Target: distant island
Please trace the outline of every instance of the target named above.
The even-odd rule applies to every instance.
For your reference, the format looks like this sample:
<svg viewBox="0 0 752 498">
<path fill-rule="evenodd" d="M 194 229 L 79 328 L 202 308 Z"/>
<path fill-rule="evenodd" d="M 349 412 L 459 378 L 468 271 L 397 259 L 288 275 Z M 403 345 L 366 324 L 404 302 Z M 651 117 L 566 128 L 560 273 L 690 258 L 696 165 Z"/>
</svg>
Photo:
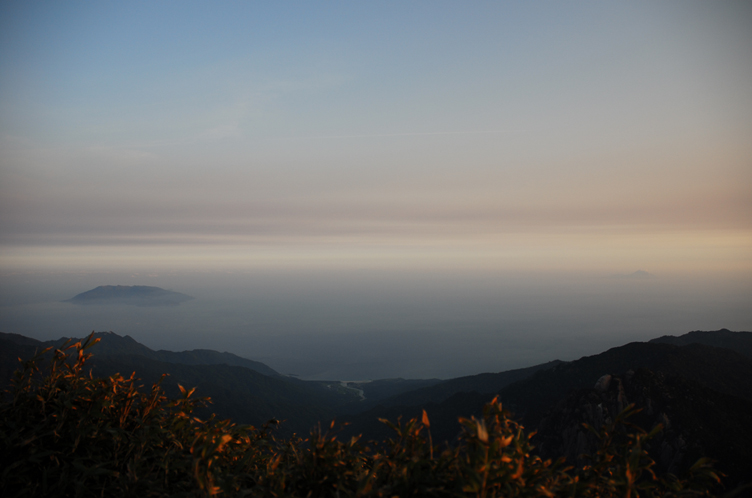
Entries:
<svg viewBox="0 0 752 498">
<path fill-rule="evenodd" d="M 97 287 L 93 289 L 79 294 L 63 302 L 81 305 L 96 305 L 121 304 L 146 307 L 159 306 L 176 306 L 183 302 L 195 299 L 188 295 L 152 286 L 137 286 L 107 285 Z"/>
</svg>

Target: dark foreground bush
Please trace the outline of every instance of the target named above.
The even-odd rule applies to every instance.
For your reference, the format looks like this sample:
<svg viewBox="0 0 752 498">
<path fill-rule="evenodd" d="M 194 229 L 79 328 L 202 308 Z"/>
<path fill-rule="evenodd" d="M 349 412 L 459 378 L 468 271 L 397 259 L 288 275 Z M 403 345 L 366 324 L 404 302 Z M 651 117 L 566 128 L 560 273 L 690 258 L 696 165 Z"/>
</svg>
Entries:
<svg viewBox="0 0 752 498">
<path fill-rule="evenodd" d="M 182 398 L 169 401 L 157 383 L 149 392 L 140 392 L 135 377 L 94 378 L 85 372 L 86 351 L 96 340 L 90 339 L 53 352 L 49 365 L 41 366 L 42 355 L 26 362 L 15 375 L 14 384 L 0 408 L 0 495 L 5 496 L 78 496 L 231 496 L 390 497 L 394 496 L 479 497 L 549 497 L 553 496 L 634 497 L 710 496 L 710 490 L 719 480 L 705 461 L 697 462 L 688 480 L 656 477 L 644 445 L 651 435 L 622 423 L 626 413 L 600 432 L 601 448 L 583 469 L 568 468 L 563 461 L 543 461 L 532 454 L 529 437 L 496 400 L 485 406 L 483 418 L 461 419 L 463 430 L 457 445 L 440 450 L 431 442 L 429 417 L 390 425 L 396 432 L 392 439 L 367 447 L 356 440 L 340 441 L 333 435 L 315 429 L 307 439 L 276 440 L 271 430 L 276 421 L 260 428 L 233 425 L 230 421 L 200 420 L 193 415 L 194 409 L 209 400 L 191 398 L 192 390 L 182 389 Z"/>
</svg>

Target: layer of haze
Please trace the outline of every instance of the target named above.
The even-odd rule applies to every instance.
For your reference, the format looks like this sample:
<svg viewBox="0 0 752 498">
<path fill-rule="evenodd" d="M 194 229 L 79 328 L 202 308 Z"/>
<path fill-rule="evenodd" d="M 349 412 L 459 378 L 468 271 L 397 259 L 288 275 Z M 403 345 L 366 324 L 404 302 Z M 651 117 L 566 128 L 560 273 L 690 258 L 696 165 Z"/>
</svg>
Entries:
<svg viewBox="0 0 752 498">
<path fill-rule="evenodd" d="M 40 3 L 0 2 L 0 330 L 44 338 L 84 334 L 93 328 L 128 333 L 156 348 L 214 347 L 260 355 L 281 371 L 308 376 L 448 376 L 596 352 L 602 346 L 702 328 L 752 328 L 752 237 L 752 5 L 748 2 L 433 2 L 323 3 L 222 2 Z M 196 300 L 176 308 L 83 310 L 56 302 L 105 283 L 155 285 L 195 295 Z M 606 278 L 638 270 L 657 275 L 645 281 Z"/>
<path fill-rule="evenodd" d="M 571 360 L 636 340 L 646 340 L 666 334 L 678 335 L 697 329 L 752 330 L 752 317 L 749 308 L 752 297 L 748 279 L 714 278 L 707 275 L 680 276 L 617 276 L 475 271 L 298 270 L 276 270 L 138 273 L 102 272 L 18 272 L 0 275 L 5 283 L 0 294 L 0 329 L 43 339 L 85 335 L 92 330 L 110 330 L 132 337 L 154 349 L 179 350 L 205 348 L 231 352 L 265 362 L 282 373 L 317 379 L 359 380 L 381 378 L 444 378 L 523 367 L 556 359 Z M 60 302 L 103 283 L 158 285 L 192 295 L 197 299 L 173 307 L 153 308 L 122 305 L 82 306 Z"/>
</svg>

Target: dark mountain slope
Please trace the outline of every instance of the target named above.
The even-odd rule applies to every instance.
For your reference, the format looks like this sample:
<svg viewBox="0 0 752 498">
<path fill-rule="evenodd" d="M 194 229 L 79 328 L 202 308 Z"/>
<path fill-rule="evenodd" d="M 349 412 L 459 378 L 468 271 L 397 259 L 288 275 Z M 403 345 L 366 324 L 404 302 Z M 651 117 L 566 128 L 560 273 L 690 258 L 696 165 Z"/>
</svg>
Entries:
<svg viewBox="0 0 752 498">
<path fill-rule="evenodd" d="M 154 352 L 153 358 L 160 361 L 190 365 L 213 365 L 222 364 L 234 366 L 241 366 L 269 376 L 280 376 L 280 374 L 263 363 L 243 358 L 228 352 L 219 352 L 211 350 L 199 349 L 190 351 L 176 352 L 161 350 Z"/>
<path fill-rule="evenodd" d="M 381 379 L 368 382 L 358 383 L 352 383 L 354 386 L 363 390 L 365 398 L 365 404 L 379 402 L 382 400 L 396 396 L 405 392 L 414 392 L 418 389 L 438 384 L 444 381 L 437 379 L 407 379 L 397 378 L 395 379 Z"/>
<path fill-rule="evenodd" d="M 90 361 L 95 376 L 107 376 L 119 373 L 128 378 L 133 371 L 146 387 L 160 380 L 163 374 L 169 374 L 161 383 L 169 397 L 179 397 L 178 383 L 187 388 L 196 387 L 195 396 L 199 397 L 210 396 L 213 403 L 199 414 L 205 417 L 214 412 L 220 419 L 231 418 L 235 423 L 260 425 L 273 418 L 285 421 L 281 428 L 282 434 L 305 433 L 320 420 L 330 420 L 333 416 L 333 408 L 342 403 L 342 397 L 318 384 L 280 377 L 267 376 L 243 367 L 227 365 L 189 365 L 163 362 L 135 355 L 94 355 Z"/>
<path fill-rule="evenodd" d="M 0 391 L 7 389 L 10 385 L 10 381 L 14 373 L 20 366 L 19 358 L 26 359 L 33 357 L 36 352 L 43 349 L 41 341 L 39 341 L 16 334 L 9 334 L 0 332 Z"/>
<path fill-rule="evenodd" d="M 722 348 L 730 349 L 750 358 L 752 358 L 752 332 L 733 332 L 726 329 L 722 329 L 717 331 L 695 331 L 679 336 L 664 336 L 654 339 L 648 342 L 655 343 L 662 343 L 673 344 L 679 346 L 683 346 L 691 344 L 702 344 Z"/>
<path fill-rule="evenodd" d="M 404 422 L 414 418 L 420 419 L 423 409 L 427 412 L 431 425 L 430 429 L 434 443 L 439 444 L 445 442 L 450 443 L 455 440 L 460 431 L 458 417 L 478 416 L 481 412 L 484 405 L 493 399 L 493 395 L 474 392 L 460 392 L 454 394 L 440 403 L 429 402 L 423 405 L 401 406 L 379 406 L 358 414 L 342 416 L 338 420 L 344 424 L 341 430 L 341 438 L 347 438 L 360 435 L 366 441 L 380 441 L 388 437 L 393 437 L 395 433 L 378 419 L 386 419 L 392 422 L 400 419 Z"/>
<path fill-rule="evenodd" d="M 595 388 L 575 390 L 544 417 L 533 440 L 539 454 L 544 458 L 557 458 L 564 455 L 570 463 L 577 465 L 585 464 L 580 455 L 590 453 L 598 447 L 598 440 L 581 424 L 586 423 L 598 430 L 631 402 L 641 411 L 628 420 L 648 431 L 660 423 L 664 428 L 649 444 L 649 452 L 657 464 L 657 471 L 682 475 L 701 457 L 710 457 L 716 461 L 716 468 L 730 477 L 724 481 L 731 488 L 748 481 L 752 473 L 752 400 L 736 397 L 710 389 L 693 380 L 644 369 L 618 376 L 612 376 Z"/>
<path fill-rule="evenodd" d="M 97 355 L 136 355 L 140 356 L 151 357 L 155 352 L 146 346 L 138 342 L 130 336 L 121 336 L 112 332 L 95 332 L 93 337 L 99 339 L 99 342 L 92 347 L 91 352 Z M 46 341 L 42 343 L 45 347 L 61 348 L 68 341 L 76 342 L 84 340 L 83 338 L 76 338 L 63 337 L 53 341 Z"/>
<path fill-rule="evenodd" d="M 709 388 L 732 395 L 752 399 L 752 360 L 730 350 L 695 344 L 682 347 L 659 343 L 631 343 L 600 354 L 561 364 L 550 370 L 541 371 L 530 377 L 509 386 L 501 391 L 501 400 L 513 411 L 523 417 L 528 426 L 536 426 L 544 412 L 574 389 L 591 388 L 602 375 L 646 368 L 694 380 Z"/>
<path fill-rule="evenodd" d="M 188 364 L 157 360 L 162 352 L 155 352 L 128 337 L 122 337 L 112 333 L 97 333 L 96 337 L 103 339 L 89 349 L 93 356 L 90 361 L 95 375 L 105 376 L 117 373 L 129 377 L 133 371 L 146 387 L 161 379 L 163 373 L 169 374 L 162 383 L 170 397 L 178 397 L 178 383 L 187 388 L 196 387 L 196 396 L 210 396 L 213 404 L 201 413 L 206 416 L 213 412 L 221 418 L 231 418 L 238 423 L 261 424 L 272 418 L 288 421 L 281 426 L 281 434 L 305 433 L 318 422 L 331 420 L 337 407 L 354 399 L 356 395 L 349 391 L 343 394 L 320 383 L 303 381 L 276 375 L 265 375 L 244 366 L 221 364 Z M 65 340 L 43 342 L 4 333 L 0 338 L 0 371 L 4 388 L 13 374 L 19 365 L 18 358 L 28 359 L 46 347 L 61 347 Z M 230 354 L 213 352 L 207 357 L 202 356 L 203 351 L 194 351 L 201 361 L 209 361 L 213 358 L 223 359 L 227 356 L 245 360 Z M 172 353 L 165 356 L 172 359 L 191 360 L 190 354 Z"/>
<path fill-rule="evenodd" d="M 447 380 L 431 386 L 418 389 L 399 395 L 382 400 L 379 404 L 386 406 L 420 406 L 430 403 L 441 403 L 458 393 L 469 392 L 476 392 L 482 394 L 494 394 L 510 384 L 529 377 L 539 371 L 549 369 L 563 362 L 556 360 L 547 363 L 525 368 L 512 370 L 496 373 L 486 373 Z"/>
<path fill-rule="evenodd" d="M 90 351 L 97 356 L 106 355 L 130 355 L 141 356 L 158 361 L 190 365 L 217 365 L 222 364 L 246 367 L 265 375 L 280 376 L 277 372 L 270 367 L 260 362 L 240 357 L 231 353 L 208 350 L 198 350 L 175 352 L 163 350 L 155 351 L 140 343 L 129 336 L 120 336 L 112 332 L 98 332 L 93 336 L 101 340 Z M 44 342 L 36 341 L 39 348 L 53 347 L 60 348 L 69 338 L 64 337 L 57 340 Z M 3 334 L 8 338 L 17 342 L 22 338 L 26 340 L 35 341 L 16 334 Z M 73 338 L 75 342 L 83 339 Z"/>
<path fill-rule="evenodd" d="M 382 434 L 384 430 L 377 421 L 380 417 L 393 419 L 395 415 L 402 414 L 405 419 L 420 415 L 422 408 L 426 409 L 432 423 L 432 432 L 436 441 L 452 440 L 458 431 L 457 417 L 462 416 L 478 415 L 483 405 L 497 394 L 505 407 L 513 411 L 526 427 L 535 428 L 547 412 L 571 392 L 578 389 L 591 389 L 599 378 L 606 374 L 615 374 L 642 368 L 694 381 L 705 388 L 746 399 L 752 399 L 752 360 L 732 351 L 698 344 L 681 347 L 668 344 L 652 343 L 631 343 L 602 353 L 538 371 L 531 376 L 502 388 L 496 393 L 459 393 L 438 403 L 430 402 L 422 405 L 380 406 L 347 419 L 352 425 L 345 430 L 347 434 L 363 433 L 366 439 Z"/>
<path fill-rule="evenodd" d="M 0 332 L 0 339 L 1 339 L 10 343 L 26 346 L 33 346 L 38 347 L 43 343 L 41 341 L 18 334 L 12 333 L 8 333 Z"/>
</svg>

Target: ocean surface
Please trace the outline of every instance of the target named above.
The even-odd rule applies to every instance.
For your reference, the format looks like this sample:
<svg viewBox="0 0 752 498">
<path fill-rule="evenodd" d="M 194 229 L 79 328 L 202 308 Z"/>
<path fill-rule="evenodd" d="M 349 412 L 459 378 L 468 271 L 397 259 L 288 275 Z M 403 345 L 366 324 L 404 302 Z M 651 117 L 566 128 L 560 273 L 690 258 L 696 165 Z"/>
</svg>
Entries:
<svg viewBox="0 0 752 498">
<path fill-rule="evenodd" d="M 0 331 L 21 334 L 43 340 L 85 335 L 94 330 L 128 335 L 153 349 L 184 350 L 202 348 L 227 351 L 265 363 L 282 373 L 309 379 L 445 378 L 524 367 L 556 359 L 572 360 L 633 341 L 643 341 L 665 334 L 678 335 L 694 330 L 752 330 L 752 285 L 747 278 L 723 276 L 608 275 L 405 271 L 367 270 L 253 271 L 88 272 L 74 271 L 0 272 Z M 173 307 L 137 307 L 124 305 L 84 306 L 61 302 L 99 285 L 152 285 L 191 295 L 196 299 Z"/>
</svg>

